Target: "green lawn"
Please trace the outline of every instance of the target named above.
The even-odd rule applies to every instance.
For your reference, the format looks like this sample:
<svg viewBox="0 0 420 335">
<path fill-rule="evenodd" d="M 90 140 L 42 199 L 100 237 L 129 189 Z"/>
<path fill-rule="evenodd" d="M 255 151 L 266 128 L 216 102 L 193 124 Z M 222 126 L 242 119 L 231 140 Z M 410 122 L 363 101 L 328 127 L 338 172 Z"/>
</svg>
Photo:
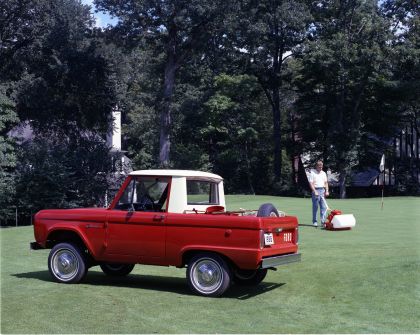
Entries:
<svg viewBox="0 0 420 335">
<path fill-rule="evenodd" d="M 1 229 L 1 333 L 420 333 L 420 199 L 412 197 L 386 198 L 384 209 L 380 210 L 380 199 L 331 200 L 329 205 L 355 215 L 357 220 L 356 228 L 350 231 L 333 232 L 311 228 L 311 201 L 306 199 L 255 196 L 228 196 L 229 209 L 257 209 L 261 203 L 270 202 L 289 214 L 298 216 L 300 224 L 300 250 L 303 256 L 301 263 L 287 265 L 269 273 L 265 281 L 258 287 L 232 287 L 223 298 L 206 298 L 192 295 L 187 286 L 184 269 L 144 266 L 138 265 L 130 276 L 122 279 L 111 279 L 104 276 L 98 267 L 92 268 L 83 284 L 73 285 L 58 284 L 51 281 L 47 269 L 48 250 L 29 251 L 29 242 L 33 240 L 32 227 Z"/>
</svg>

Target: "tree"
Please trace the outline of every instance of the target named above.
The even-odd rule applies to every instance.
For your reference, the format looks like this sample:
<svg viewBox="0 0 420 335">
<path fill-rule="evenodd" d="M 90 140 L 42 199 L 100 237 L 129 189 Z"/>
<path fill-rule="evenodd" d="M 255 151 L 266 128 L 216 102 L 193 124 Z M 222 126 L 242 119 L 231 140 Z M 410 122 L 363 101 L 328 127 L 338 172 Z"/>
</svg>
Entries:
<svg viewBox="0 0 420 335">
<path fill-rule="evenodd" d="M 232 15 L 227 43 L 231 44 L 235 52 L 235 58 L 240 58 L 246 62 L 246 73 L 255 76 L 264 91 L 272 110 L 272 115 L 274 150 L 274 174 L 277 182 L 281 180 L 282 166 L 282 109 L 281 92 L 284 82 L 284 74 L 287 58 L 297 53 L 305 40 L 311 17 L 306 1 L 283 0 L 279 1 L 266 0 L 262 1 L 246 0 L 239 2 L 238 15 Z"/>
<path fill-rule="evenodd" d="M 115 29 L 117 36 L 154 51 L 154 56 L 162 58 L 164 64 L 162 70 L 163 77 L 161 93 L 159 161 L 161 166 L 169 166 L 170 160 L 172 118 L 172 104 L 177 72 L 182 65 L 201 50 L 207 48 L 216 31 L 220 30 L 220 23 L 229 2 L 219 0 L 210 2 L 202 0 L 189 1 L 169 0 L 132 0 L 123 2 L 112 0 L 95 0 L 97 9 L 107 11 L 112 15 L 118 17 L 119 22 Z"/>
<path fill-rule="evenodd" d="M 56 1 L 42 0 L 12 0 L 6 4 L 0 4 L 0 29 L 1 43 L 0 54 L 1 58 L 0 67 L 2 79 L 15 82 L 14 88 L 16 99 L 16 110 L 21 120 L 31 120 L 32 127 L 44 131 L 52 128 L 64 130 L 76 128 L 106 130 L 112 108 L 115 104 L 115 87 L 109 65 L 100 52 L 101 43 L 93 26 L 94 21 L 87 6 L 73 0 L 60 0 Z"/>
<path fill-rule="evenodd" d="M 0 103 L 1 107 L 0 124 L 0 140 L 2 165 L 1 178 L 2 188 L 1 195 L 2 207 L 19 202 L 27 208 L 39 209 L 45 206 L 73 206 L 79 204 L 90 205 L 105 191 L 104 183 L 96 174 L 110 170 L 105 166 L 93 166 L 97 164 L 112 162 L 101 136 L 107 131 L 112 108 L 115 104 L 117 92 L 116 68 L 108 58 L 101 33 L 93 28 L 94 21 L 87 6 L 73 0 L 11 0 L 0 4 Z M 28 121 L 34 131 L 35 141 L 19 145 L 17 162 L 13 153 L 13 142 L 9 131 L 17 122 L 17 116 L 22 121 Z M 87 158 L 86 152 L 95 152 L 95 159 Z M 14 188 L 18 190 L 16 199 L 12 197 Z M 53 199 L 64 199 L 61 204 L 53 201 Z M 74 158 L 75 165 L 70 161 L 70 157 Z M 25 189 L 30 184 L 34 189 Z M 94 139 L 86 140 L 90 135 Z M 60 170 L 64 175 L 56 174 Z M 39 198 L 34 192 L 39 191 Z M 79 156 L 73 157 L 74 152 Z"/>
<path fill-rule="evenodd" d="M 269 140 L 272 129 L 270 119 L 269 107 L 266 101 L 263 91 L 254 76 L 244 75 L 231 76 L 224 74 L 215 77 L 215 83 L 214 92 L 205 104 L 207 113 L 204 117 L 205 126 L 200 131 L 206 141 L 211 161 L 215 167 L 215 171 L 219 171 L 227 181 L 227 190 L 244 193 L 271 193 L 272 191 L 268 185 L 272 185 L 274 175 L 267 173 L 273 165 L 270 149 L 266 144 Z"/>
<path fill-rule="evenodd" d="M 9 0 L 0 2 L 0 74 L 3 80 L 17 81 L 25 71 L 31 59 L 39 48 L 42 42 L 43 31 L 48 23 L 49 10 L 48 1 L 44 0 Z"/>
<path fill-rule="evenodd" d="M 15 185 L 14 181 L 15 177 L 14 170 L 16 163 L 15 144 L 13 140 L 8 136 L 8 132 L 18 123 L 18 118 L 14 110 L 14 103 L 7 95 L 7 90 L 5 86 L 0 83 L 0 191 L 0 221 L 11 212 L 8 206 L 15 193 Z"/>
<path fill-rule="evenodd" d="M 49 19 L 42 36 L 42 44 L 33 56 L 29 64 L 28 76 L 21 81 L 18 97 L 17 109 L 21 119 L 28 119 L 33 120 L 33 125 L 42 131 L 53 128 L 64 130 L 73 128 L 106 130 L 110 116 L 110 112 L 115 103 L 114 83 L 110 79 L 110 72 L 107 62 L 98 51 L 100 45 L 90 29 L 91 19 L 89 10 L 76 2 L 67 0 L 51 3 Z"/>
<path fill-rule="evenodd" d="M 38 11 L 32 7 L 33 1 L 23 1 L 13 0 L 0 3 L 0 191 L 0 220 L 10 214 L 10 207 L 15 191 L 16 142 L 9 135 L 10 132 L 19 121 L 16 111 L 15 89 L 16 83 L 20 78 L 25 67 L 25 55 L 29 45 L 33 44 L 34 36 L 40 31 L 40 26 L 39 22 L 43 21 L 42 10 Z M 34 17 L 40 13 L 39 21 L 35 22 Z M 39 1 L 39 9 L 43 8 L 43 1 Z"/>
<path fill-rule="evenodd" d="M 126 72 L 124 81 L 126 89 L 123 97 L 119 100 L 121 109 L 124 111 L 123 117 L 124 125 L 122 128 L 123 136 L 123 145 L 132 161 L 132 165 L 134 169 L 150 169 L 159 166 L 159 114 L 156 107 L 159 103 L 159 92 L 157 92 L 156 87 L 160 87 L 161 82 L 157 74 L 160 69 L 160 61 L 155 59 L 150 50 L 145 50 L 141 48 L 134 48 L 128 53 L 121 53 L 119 60 L 125 59 L 125 64 L 124 68 Z"/>
<path fill-rule="evenodd" d="M 416 2 L 403 0 L 393 1 L 388 0 L 383 3 L 383 11 L 385 16 L 390 20 L 393 36 L 391 43 L 392 49 L 392 57 L 390 57 L 392 66 L 392 83 L 384 93 L 384 99 L 386 110 L 391 110 L 398 115 L 398 117 L 392 128 L 394 132 L 393 135 L 398 135 L 403 131 L 420 135 L 420 97 L 418 93 L 420 89 L 420 8 Z M 394 171 L 398 189 L 413 194 L 418 194 L 420 190 L 419 173 L 420 175 L 420 160 L 417 153 L 414 149 L 419 145 L 410 144 L 411 151 L 408 155 L 401 157 L 395 157 L 394 162 Z M 387 148 L 391 154 L 393 148 Z"/>
<path fill-rule="evenodd" d="M 266 145 L 270 140 L 271 129 L 270 112 L 264 93 L 254 76 L 221 74 L 215 76 L 210 83 L 203 84 L 203 88 L 196 84 L 197 92 L 190 88 L 188 92 L 189 99 L 182 99 L 183 107 L 182 119 L 180 123 L 189 126 L 179 127 L 175 133 L 176 139 L 174 154 L 176 158 L 175 168 L 189 168 L 206 170 L 210 169 L 224 177 L 227 192 L 256 193 L 272 193 L 273 174 L 266 172 L 271 170 L 272 164 L 271 147 Z"/>
<path fill-rule="evenodd" d="M 64 136 L 60 133 L 54 135 L 50 133 L 46 136 L 39 135 L 33 140 L 24 142 L 19 151 L 19 158 L 17 166 L 17 204 L 29 214 L 45 208 L 68 208 L 92 206 L 100 206 L 104 204 L 104 198 L 108 185 L 107 176 L 112 170 L 112 161 L 107 147 L 102 139 L 96 135 L 79 133 L 80 135 Z"/>
<path fill-rule="evenodd" d="M 306 45 L 304 55 L 300 63 L 301 67 L 295 82 L 301 94 L 297 104 L 301 114 L 300 127 L 303 142 L 307 144 L 306 149 L 313 154 L 314 158 L 323 158 L 326 165 L 339 173 L 340 197 L 345 197 L 346 183 L 352 167 L 357 166 L 362 136 L 367 132 L 364 125 L 370 106 L 376 104 L 374 97 L 377 88 L 390 78 L 386 65 L 388 53 L 387 42 L 389 38 L 387 21 L 381 16 L 376 1 L 356 1 L 347 1 L 335 2 L 319 1 L 313 9 L 316 22 L 313 30 L 314 40 Z"/>
</svg>

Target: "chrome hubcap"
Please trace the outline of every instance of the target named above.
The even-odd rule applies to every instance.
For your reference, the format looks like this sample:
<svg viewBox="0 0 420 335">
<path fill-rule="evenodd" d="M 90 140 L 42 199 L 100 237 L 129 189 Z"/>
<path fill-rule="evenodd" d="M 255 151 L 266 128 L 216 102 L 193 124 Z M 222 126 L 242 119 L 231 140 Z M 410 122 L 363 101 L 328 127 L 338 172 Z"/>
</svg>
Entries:
<svg viewBox="0 0 420 335">
<path fill-rule="evenodd" d="M 193 282 L 194 286 L 200 291 L 207 293 L 210 293 L 217 290 L 220 286 L 222 282 L 223 276 L 222 270 L 219 264 L 214 261 L 209 259 L 205 259 L 198 262 L 194 265 L 192 270 Z"/>
<path fill-rule="evenodd" d="M 71 280 L 77 274 L 79 267 L 79 263 L 77 258 L 75 254 L 70 250 L 66 249 L 62 249 L 57 251 L 52 260 L 52 267 L 54 272 L 56 276 L 62 280 Z"/>
</svg>

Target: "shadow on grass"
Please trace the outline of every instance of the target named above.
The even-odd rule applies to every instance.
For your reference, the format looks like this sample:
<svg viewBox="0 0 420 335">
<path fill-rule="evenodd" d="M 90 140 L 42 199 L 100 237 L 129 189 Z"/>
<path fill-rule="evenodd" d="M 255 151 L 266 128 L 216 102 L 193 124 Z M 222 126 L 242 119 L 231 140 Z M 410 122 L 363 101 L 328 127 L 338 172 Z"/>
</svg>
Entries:
<svg viewBox="0 0 420 335">
<path fill-rule="evenodd" d="M 132 274 L 125 277 L 109 277 L 100 272 L 90 271 L 82 283 L 82 284 L 96 286 L 108 286 L 130 288 L 135 288 L 158 291 L 175 293 L 185 295 L 195 295 L 189 288 L 186 279 L 182 278 L 158 276 L 146 275 L 138 275 Z M 274 283 L 264 282 L 256 286 L 244 286 L 232 285 L 228 291 L 222 297 L 227 298 L 243 300 L 249 299 L 262 294 L 267 293 L 286 284 L 284 283 Z M 53 282 L 52 278 L 48 271 L 37 271 L 17 274 L 12 274 L 14 277 L 26 279 L 35 279 L 49 282 Z"/>
</svg>

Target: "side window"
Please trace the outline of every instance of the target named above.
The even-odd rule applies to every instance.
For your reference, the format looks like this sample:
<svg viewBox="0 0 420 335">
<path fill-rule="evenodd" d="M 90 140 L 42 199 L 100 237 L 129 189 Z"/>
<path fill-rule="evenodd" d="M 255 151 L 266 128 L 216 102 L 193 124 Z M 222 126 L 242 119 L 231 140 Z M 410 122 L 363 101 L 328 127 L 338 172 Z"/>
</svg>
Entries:
<svg viewBox="0 0 420 335">
<path fill-rule="evenodd" d="M 166 211 L 169 185 L 169 178 L 137 177 L 136 177 L 129 183 L 123 193 L 114 209 L 122 210 L 139 211 L 159 212 Z"/>
<path fill-rule="evenodd" d="M 219 205 L 218 187 L 218 183 L 212 181 L 194 180 L 187 180 L 187 201 L 188 205 Z"/>
</svg>

